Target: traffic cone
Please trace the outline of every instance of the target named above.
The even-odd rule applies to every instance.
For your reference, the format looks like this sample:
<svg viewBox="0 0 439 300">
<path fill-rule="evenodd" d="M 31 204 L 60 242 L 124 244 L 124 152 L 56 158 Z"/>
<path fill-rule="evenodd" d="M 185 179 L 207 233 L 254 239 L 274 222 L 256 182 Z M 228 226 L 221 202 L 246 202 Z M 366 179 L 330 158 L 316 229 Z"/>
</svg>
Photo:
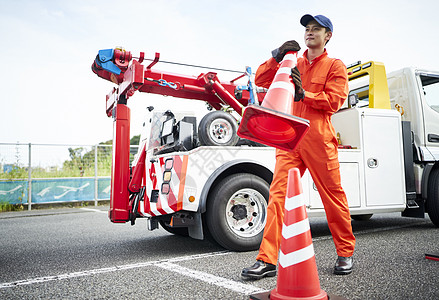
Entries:
<svg viewBox="0 0 439 300">
<path fill-rule="evenodd" d="M 303 137 L 309 128 L 309 121 L 292 115 L 295 89 L 291 76 L 291 69 L 295 67 L 297 63 L 297 52 L 290 51 L 285 56 L 261 105 L 250 105 L 245 108 L 241 122 L 237 133 L 239 137 L 288 151 L 292 151 Z"/>
<path fill-rule="evenodd" d="M 327 293 L 320 288 L 319 280 L 312 241 L 311 233 L 304 200 L 302 196 L 302 189 L 300 181 L 300 174 L 298 168 L 291 168 L 289 172 L 282 233 L 282 238 L 280 246 L 277 287 L 270 292 L 251 295 L 249 299 L 268 299 L 272 300 L 279 299 L 285 300 L 292 299 L 304 299 L 313 300 L 328 299 Z"/>
</svg>

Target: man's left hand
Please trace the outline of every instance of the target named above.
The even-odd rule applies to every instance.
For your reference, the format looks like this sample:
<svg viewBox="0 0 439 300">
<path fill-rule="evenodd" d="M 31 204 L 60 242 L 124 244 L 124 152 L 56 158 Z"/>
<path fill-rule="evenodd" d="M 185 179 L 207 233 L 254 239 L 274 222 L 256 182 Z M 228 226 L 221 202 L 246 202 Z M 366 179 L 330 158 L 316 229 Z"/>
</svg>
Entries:
<svg viewBox="0 0 439 300">
<path fill-rule="evenodd" d="M 303 100 L 305 96 L 305 92 L 302 87 L 301 75 L 297 67 L 295 67 L 291 69 L 291 75 L 293 82 L 295 86 L 295 94 L 294 101 L 301 101 Z"/>
</svg>

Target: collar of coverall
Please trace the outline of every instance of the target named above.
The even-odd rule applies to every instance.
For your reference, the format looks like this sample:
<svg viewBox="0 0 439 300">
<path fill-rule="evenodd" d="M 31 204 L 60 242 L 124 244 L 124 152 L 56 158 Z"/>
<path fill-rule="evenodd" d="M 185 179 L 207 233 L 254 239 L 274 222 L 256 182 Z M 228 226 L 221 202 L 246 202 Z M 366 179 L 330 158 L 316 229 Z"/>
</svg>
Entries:
<svg viewBox="0 0 439 300">
<path fill-rule="evenodd" d="M 327 48 L 325 48 L 323 53 L 317 57 L 315 58 L 310 62 L 309 63 L 307 56 L 308 58 L 308 49 L 303 53 L 303 57 L 306 61 L 306 62 L 310 64 L 314 63 L 327 56 L 328 55 L 326 49 Z"/>
</svg>

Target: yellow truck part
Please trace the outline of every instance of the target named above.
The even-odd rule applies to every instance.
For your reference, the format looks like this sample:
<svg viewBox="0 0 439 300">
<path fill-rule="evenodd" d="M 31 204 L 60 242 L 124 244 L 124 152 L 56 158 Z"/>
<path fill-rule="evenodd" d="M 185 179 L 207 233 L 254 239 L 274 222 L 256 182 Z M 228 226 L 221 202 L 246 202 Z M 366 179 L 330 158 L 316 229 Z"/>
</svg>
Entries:
<svg viewBox="0 0 439 300">
<path fill-rule="evenodd" d="M 389 93 L 387 81 L 387 77 L 385 67 L 383 63 L 379 62 L 370 61 L 362 64 L 358 63 L 347 68 L 349 82 L 350 81 L 366 76 L 369 76 L 369 87 L 368 89 L 358 93 L 359 98 L 368 97 L 369 101 L 369 108 L 391 109 Z"/>
</svg>

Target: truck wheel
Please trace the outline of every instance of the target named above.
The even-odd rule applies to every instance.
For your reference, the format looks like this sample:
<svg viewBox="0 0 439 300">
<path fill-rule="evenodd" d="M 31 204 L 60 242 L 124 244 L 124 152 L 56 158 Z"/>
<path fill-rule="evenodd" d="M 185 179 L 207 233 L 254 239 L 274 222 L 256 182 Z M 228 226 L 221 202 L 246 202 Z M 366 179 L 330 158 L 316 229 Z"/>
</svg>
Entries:
<svg viewBox="0 0 439 300">
<path fill-rule="evenodd" d="M 364 214 L 360 215 L 351 215 L 351 218 L 356 221 L 366 221 L 370 219 L 373 215 L 374 214 Z"/>
<path fill-rule="evenodd" d="M 252 174 L 240 173 L 224 178 L 214 189 L 208 199 L 206 215 L 206 221 L 209 232 L 215 241 L 222 246 L 227 249 L 235 251 L 248 251 L 258 249 L 261 242 L 264 228 L 267 216 L 267 206 L 269 194 L 269 184 L 261 178 Z"/>
<path fill-rule="evenodd" d="M 232 146 L 236 145 L 239 140 L 237 133 L 237 122 L 234 117 L 230 114 L 223 111 L 212 111 L 205 115 L 200 122 L 198 131 L 198 135 L 200 142 L 201 146 Z"/>
<path fill-rule="evenodd" d="M 432 171 L 429 183 L 428 190 L 428 195 L 427 206 L 428 214 L 432 222 L 435 226 L 439 227 L 439 169 L 437 168 Z"/>
<path fill-rule="evenodd" d="M 168 232 L 172 234 L 183 236 L 188 236 L 188 228 L 186 227 L 172 227 L 169 225 L 169 221 L 160 220 L 159 222 L 162 228 Z"/>
</svg>

